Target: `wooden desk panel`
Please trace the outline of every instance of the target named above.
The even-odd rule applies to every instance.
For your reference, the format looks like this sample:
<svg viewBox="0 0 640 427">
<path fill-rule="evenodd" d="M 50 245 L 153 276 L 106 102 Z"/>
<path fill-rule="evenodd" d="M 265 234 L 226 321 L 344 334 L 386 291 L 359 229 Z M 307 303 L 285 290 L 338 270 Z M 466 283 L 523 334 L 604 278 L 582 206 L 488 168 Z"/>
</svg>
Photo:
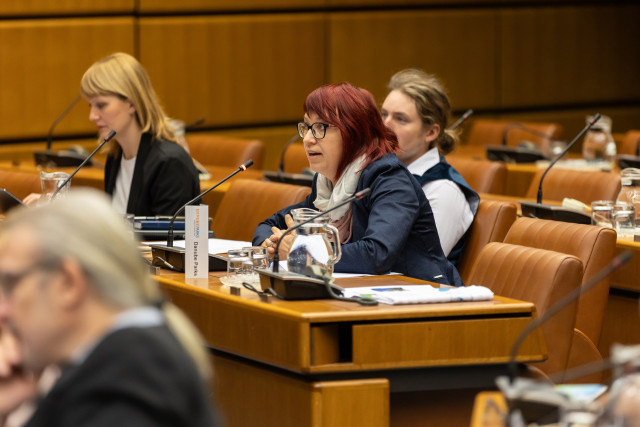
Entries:
<svg viewBox="0 0 640 427">
<path fill-rule="evenodd" d="M 94 0 L 90 1 L 82 0 L 58 0 L 54 1 L 48 0 L 2 0 L 0 3 L 0 16 L 44 15 L 46 14 L 59 15 L 89 13 L 122 12 L 134 12 L 134 0 Z"/>
<path fill-rule="evenodd" d="M 139 0 L 139 10 L 144 13 L 155 12 L 173 12 L 196 11 L 213 11 L 244 10 L 248 12 L 267 9 L 278 9 L 305 8 L 318 7 L 324 5 L 325 0 L 244 0 L 240 1 L 236 0 L 182 0 L 178 2 L 171 0 Z"/>
</svg>

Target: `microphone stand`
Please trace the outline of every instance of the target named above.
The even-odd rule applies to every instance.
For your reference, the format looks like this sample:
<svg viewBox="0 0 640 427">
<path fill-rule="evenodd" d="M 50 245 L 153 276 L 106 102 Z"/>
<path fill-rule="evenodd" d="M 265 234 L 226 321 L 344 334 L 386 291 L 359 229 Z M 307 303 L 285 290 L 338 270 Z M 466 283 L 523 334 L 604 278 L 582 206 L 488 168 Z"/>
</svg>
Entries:
<svg viewBox="0 0 640 427">
<path fill-rule="evenodd" d="M 83 97 L 79 94 L 54 121 L 48 131 L 47 138 L 46 151 L 34 151 L 34 160 L 38 166 L 48 166 L 53 165 L 57 167 L 70 167 L 77 166 L 86 157 L 82 155 L 68 150 L 55 152 L 51 150 L 53 139 L 53 132 L 55 128 L 59 123 L 71 110 L 80 100 Z"/>
<path fill-rule="evenodd" d="M 299 134 L 296 133 L 287 143 L 283 149 L 281 153 L 281 156 L 278 171 L 278 175 L 281 179 L 285 171 L 284 170 L 285 158 L 286 152 L 290 145 L 299 139 Z"/>
<path fill-rule="evenodd" d="M 469 118 L 474 112 L 472 109 L 468 109 L 459 119 L 450 126 L 447 130 L 453 130 L 455 129 Z"/>
<path fill-rule="evenodd" d="M 67 179 L 60 185 L 58 187 L 54 192 L 51 197 L 53 200 L 57 194 L 67 185 L 76 174 L 95 154 L 108 142 L 116 135 L 116 131 L 112 129 L 109 133 L 92 153 L 88 155 Z"/>
<path fill-rule="evenodd" d="M 590 224 L 591 220 L 590 216 L 577 211 L 555 207 L 549 207 L 542 204 L 542 186 L 544 179 L 549 171 L 569 150 L 601 117 L 599 112 L 594 117 L 563 150 L 556 158 L 552 160 L 547 168 L 542 175 L 539 184 L 536 203 L 524 202 L 520 202 L 522 210 L 522 215 L 530 217 L 586 224 Z"/>
<path fill-rule="evenodd" d="M 174 213 L 169 224 L 166 245 L 150 245 L 152 249 L 152 259 L 158 259 L 162 261 L 165 266 L 172 266 L 175 271 L 184 271 L 184 265 L 185 249 L 174 247 L 174 223 L 179 214 L 188 206 L 194 203 L 214 189 L 240 172 L 246 171 L 249 167 L 253 165 L 253 161 L 251 159 L 238 167 L 235 171 L 182 206 Z M 209 265 L 211 272 L 215 264 L 210 262 Z"/>
</svg>

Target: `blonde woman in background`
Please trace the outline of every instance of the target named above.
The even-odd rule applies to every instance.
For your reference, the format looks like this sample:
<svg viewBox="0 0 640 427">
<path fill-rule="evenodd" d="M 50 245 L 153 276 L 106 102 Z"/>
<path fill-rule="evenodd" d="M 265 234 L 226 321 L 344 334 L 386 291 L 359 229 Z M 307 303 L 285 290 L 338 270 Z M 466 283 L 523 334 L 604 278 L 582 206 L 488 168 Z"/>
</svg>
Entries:
<svg viewBox="0 0 640 427">
<path fill-rule="evenodd" d="M 479 196 L 464 180 L 460 174 L 446 162 L 444 155 L 452 151 L 457 141 L 457 134 L 447 130 L 451 109 L 449 99 L 443 86 L 436 77 L 415 69 L 405 69 L 392 76 L 388 84 L 389 92 L 382 106 L 381 112 L 385 125 L 394 131 L 397 136 L 400 149 L 397 153 L 398 157 L 420 183 L 432 209 L 442 249 L 449 260 L 456 264 L 459 260 L 479 203 Z"/>
<path fill-rule="evenodd" d="M 139 216 L 162 215 L 172 215 L 185 203 L 198 195 L 200 191 L 198 174 L 188 153 L 177 143 L 168 118 L 162 108 L 145 69 L 134 57 L 125 53 L 115 53 L 95 62 L 85 73 L 81 82 L 81 93 L 90 105 L 89 119 L 96 124 L 101 140 L 112 130 L 117 131 L 105 168 L 105 191 L 112 196 L 112 203 L 117 212 L 134 214 Z"/>
</svg>

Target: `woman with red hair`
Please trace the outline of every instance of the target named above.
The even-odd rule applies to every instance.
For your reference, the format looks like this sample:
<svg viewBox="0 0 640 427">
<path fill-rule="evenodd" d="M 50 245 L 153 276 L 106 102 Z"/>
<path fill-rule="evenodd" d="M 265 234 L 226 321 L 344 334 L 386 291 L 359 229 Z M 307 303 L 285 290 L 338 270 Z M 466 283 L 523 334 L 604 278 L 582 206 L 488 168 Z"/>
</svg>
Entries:
<svg viewBox="0 0 640 427">
<path fill-rule="evenodd" d="M 374 274 L 385 274 L 393 271 L 412 277 L 450 285 L 461 286 L 462 282 L 455 267 L 447 260 L 441 248 L 431 208 L 419 184 L 394 154 L 398 147 L 397 137 L 384 124 L 373 97 L 369 92 L 346 83 L 319 87 L 307 96 L 304 106 L 304 121 L 297 124 L 311 168 L 316 172 L 311 193 L 305 201 L 281 210 L 260 224 L 254 233 L 253 243 L 269 247 L 270 255 L 274 253 L 275 244 L 285 229 L 294 225 L 289 213 L 295 208 L 308 208 L 323 211 L 330 209 L 359 191 L 369 187 L 372 193 L 363 199 L 355 201 L 329 213 L 332 224 L 338 228 L 342 247 L 342 257 L 334 267 L 334 271 Z M 280 246 L 279 256 L 283 259 L 287 257 L 293 237 L 286 237 Z"/>
</svg>

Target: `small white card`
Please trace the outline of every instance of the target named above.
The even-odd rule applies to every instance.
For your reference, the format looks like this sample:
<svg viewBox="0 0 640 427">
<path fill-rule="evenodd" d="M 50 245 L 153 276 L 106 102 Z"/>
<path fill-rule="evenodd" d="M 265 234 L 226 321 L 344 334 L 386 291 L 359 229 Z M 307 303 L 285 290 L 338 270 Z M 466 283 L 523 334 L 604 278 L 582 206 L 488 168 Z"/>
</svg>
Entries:
<svg viewBox="0 0 640 427">
<path fill-rule="evenodd" d="M 209 261 L 208 254 L 208 205 L 203 204 L 196 206 L 186 206 L 185 211 L 185 278 L 207 278 L 209 269 L 208 265 Z"/>
</svg>

